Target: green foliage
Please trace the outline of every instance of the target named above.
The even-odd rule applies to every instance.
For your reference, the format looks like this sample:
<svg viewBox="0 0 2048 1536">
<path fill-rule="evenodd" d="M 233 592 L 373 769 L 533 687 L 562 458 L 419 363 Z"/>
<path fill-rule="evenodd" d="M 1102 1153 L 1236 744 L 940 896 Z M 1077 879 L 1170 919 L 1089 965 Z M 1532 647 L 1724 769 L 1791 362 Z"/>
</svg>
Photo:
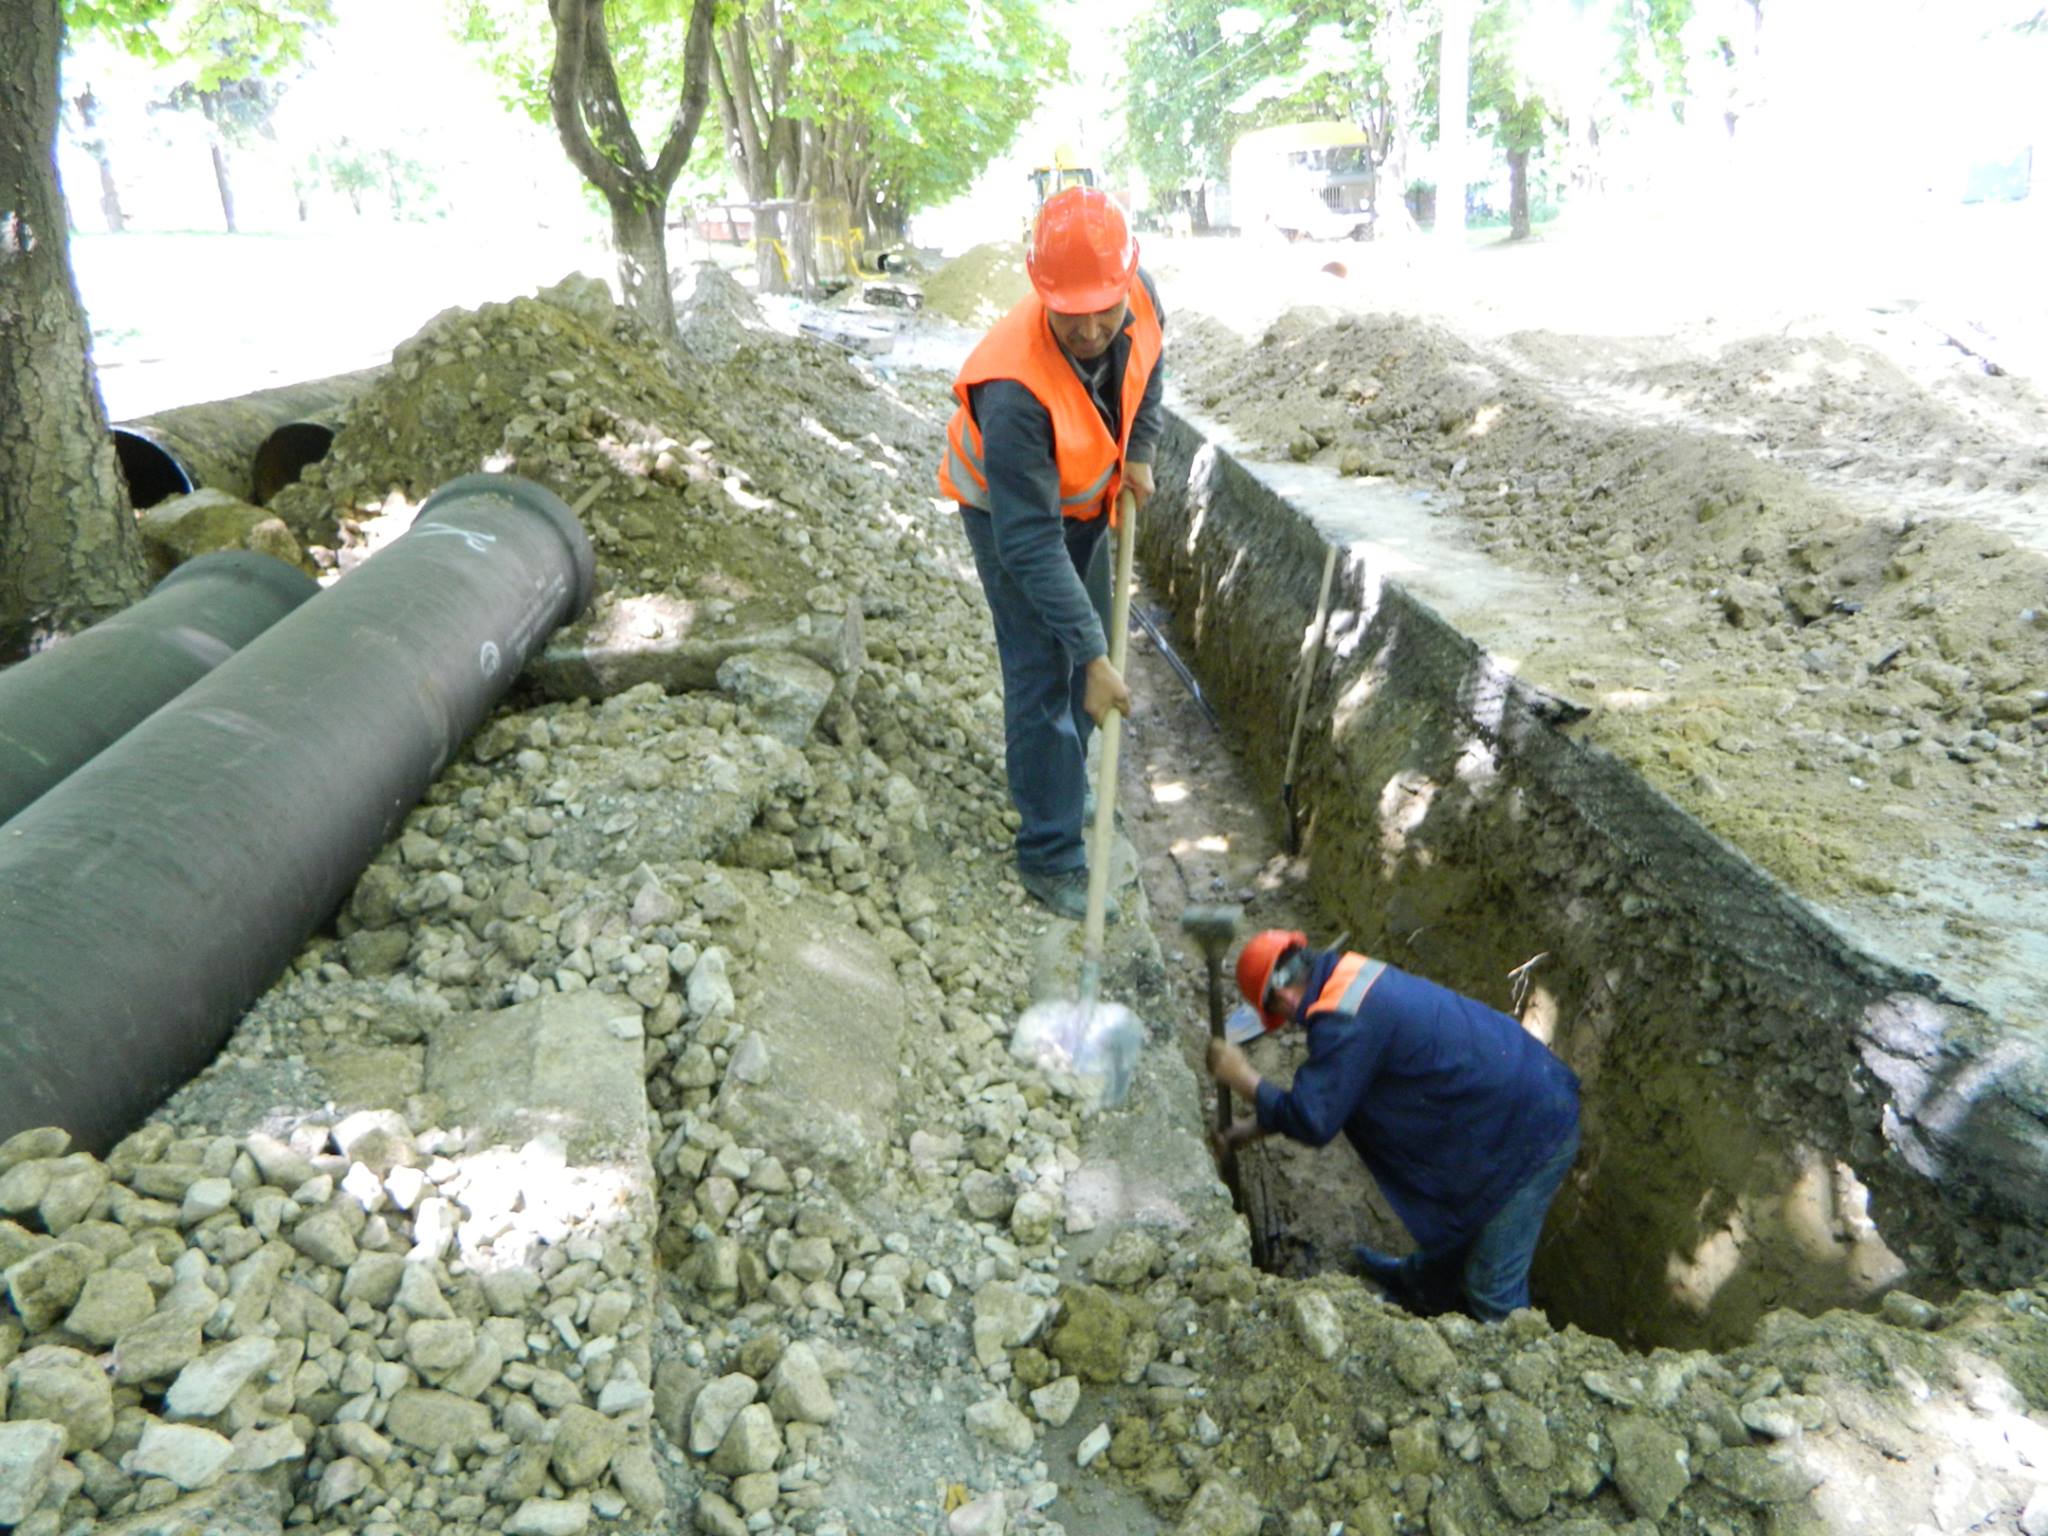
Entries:
<svg viewBox="0 0 2048 1536">
<path fill-rule="evenodd" d="M 690 0 L 608 0 L 604 7 L 606 34 L 623 104 L 642 143 L 659 143 L 682 88 L 684 43 L 690 11 Z M 538 0 L 442 0 L 457 38 L 474 47 L 498 83 L 503 104 L 544 124 L 550 121 L 549 78 L 556 33 L 547 5 Z"/>
<path fill-rule="evenodd" d="M 1048 81 L 1065 72 L 1066 42 L 1048 23 L 1040 0 L 839 0 L 780 8 L 775 36 L 793 45 L 795 58 L 780 121 L 840 130 L 834 141 L 859 145 L 860 179 L 876 198 L 905 209 L 938 201 L 965 189 L 988 161 L 1008 147 Z M 659 141 L 681 89 L 689 0 L 606 0 L 605 18 L 622 99 L 643 143 Z M 545 7 L 532 0 L 445 0 L 458 37 L 479 48 L 509 104 L 542 122 L 548 120 L 548 76 L 555 35 Z M 704 133 L 690 167 L 700 180 L 714 171 L 723 150 L 716 133 Z M 758 27 L 765 22 L 759 0 L 736 0 L 720 7 L 721 28 L 744 12 Z"/>
<path fill-rule="evenodd" d="M 71 36 L 97 35 L 154 64 L 186 66 L 190 71 L 188 83 L 198 92 L 211 92 L 237 80 L 274 78 L 303 61 L 309 37 L 334 22 L 331 0 L 65 0 L 64 17 Z"/>
<path fill-rule="evenodd" d="M 1501 151 L 1536 151 L 1543 148 L 1547 135 L 1559 125 L 1545 99 L 1550 83 L 1540 79 L 1529 55 L 1529 40 L 1536 23 L 1532 0 L 1490 0 L 1475 18 L 1472 47 L 1472 70 L 1469 100 L 1473 121 L 1482 133 L 1489 133 Z"/>
<path fill-rule="evenodd" d="M 848 130 L 846 136 L 862 144 L 869 194 L 875 201 L 906 211 L 936 203 L 965 191 L 984 167 L 1011 145 L 1047 85 L 1066 71 L 1067 43 L 1050 25 L 1038 0 L 984 0 L 965 6 L 945 0 L 845 0 L 832 6 L 795 7 L 804 14 L 792 22 L 799 65 L 790 115 Z"/>
<path fill-rule="evenodd" d="M 1294 121 L 1349 121 L 1373 133 L 1377 160 L 1393 139 L 1413 131 L 1418 94 L 1408 82 L 1419 76 L 1416 44 L 1435 29 L 1434 0 L 1309 0 L 1293 6 L 1272 0 L 1168 0 L 1143 16 L 1127 36 L 1129 153 L 1150 181 L 1160 184 L 1226 176 L 1231 145 L 1244 131 Z"/>
</svg>

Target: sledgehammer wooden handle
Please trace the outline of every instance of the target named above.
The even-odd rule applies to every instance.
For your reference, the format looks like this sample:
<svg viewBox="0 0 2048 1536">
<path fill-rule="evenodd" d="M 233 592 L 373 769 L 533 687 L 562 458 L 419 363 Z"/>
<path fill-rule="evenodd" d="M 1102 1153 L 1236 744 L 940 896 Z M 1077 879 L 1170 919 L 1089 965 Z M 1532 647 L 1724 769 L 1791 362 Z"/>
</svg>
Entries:
<svg viewBox="0 0 2048 1536">
<path fill-rule="evenodd" d="M 1112 707 L 1102 725 L 1094 828 L 1090 851 L 1088 896 L 1085 916 L 1080 1001 L 1084 1012 L 1093 1006 L 1099 985 L 1104 936 L 1122 714 Z M 1125 490 L 1117 500 L 1116 563 L 1108 642 L 1110 662 L 1121 678 L 1125 668 L 1137 513 L 1135 496 Z"/>
</svg>

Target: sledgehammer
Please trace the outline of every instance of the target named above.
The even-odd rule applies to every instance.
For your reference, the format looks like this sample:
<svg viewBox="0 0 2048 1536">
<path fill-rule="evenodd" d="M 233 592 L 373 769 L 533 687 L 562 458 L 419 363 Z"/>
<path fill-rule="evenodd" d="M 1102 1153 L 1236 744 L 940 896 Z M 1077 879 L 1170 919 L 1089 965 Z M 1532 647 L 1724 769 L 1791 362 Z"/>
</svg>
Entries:
<svg viewBox="0 0 2048 1536">
<path fill-rule="evenodd" d="M 1206 963 L 1211 1039 L 1224 1039 L 1224 1016 L 1221 983 L 1221 966 L 1224 955 L 1237 935 L 1242 917 L 1242 909 L 1235 905 L 1187 906 L 1180 916 L 1180 926 L 1202 949 Z M 1219 1134 L 1229 1129 L 1232 1119 L 1228 1090 L 1219 1083 L 1217 1087 L 1217 1130 Z M 1235 1193 L 1234 1158 L 1226 1157 L 1226 1181 L 1231 1183 Z"/>
</svg>

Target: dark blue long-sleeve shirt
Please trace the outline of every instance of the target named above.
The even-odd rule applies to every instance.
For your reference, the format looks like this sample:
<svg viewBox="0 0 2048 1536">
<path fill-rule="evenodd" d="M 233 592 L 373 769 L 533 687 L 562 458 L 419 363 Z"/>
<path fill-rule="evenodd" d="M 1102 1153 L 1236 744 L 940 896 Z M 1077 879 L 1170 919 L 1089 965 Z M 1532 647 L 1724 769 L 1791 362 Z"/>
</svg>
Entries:
<svg viewBox="0 0 2048 1536">
<path fill-rule="evenodd" d="M 1575 1074 L 1512 1018 L 1443 987 L 1388 966 L 1354 1014 L 1326 1014 L 1306 1021 L 1309 1053 L 1286 1090 L 1262 1079 L 1255 1098 L 1259 1126 L 1315 1147 L 1343 1131 L 1395 1211 L 1425 1254 L 1443 1253 L 1471 1239 L 1578 1122 L 1578 1083 Z M 1342 954 L 1327 951 L 1314 957 L 1299 1023 Z"/>
<path fill-rule="evenodd" d="M 1077 667 L 1107 653 L 1101 623 L 1067 552 L 1052 425 L 1049 413 L 1027 387 L 1015 380 L 990 380 L 970 387 L 968 405 L 980 430 L 997 554 L 1005 570 L 1020 584 L 1041 620 L 1053 631 Z M 1123 384 L 1131 346 L 1129 319 L 1101 360 L 1092 365 L 1071 362 L 1113 438 L 1120 436 Z M 1134 419 L 1126 458 L 1131 462 L 1151 464 L 1162 430 L 1163 360 L 1151 373 Z M 1151 278 L 1139 271 L 1163 330 L 1166 318 Z"/>
</svg>

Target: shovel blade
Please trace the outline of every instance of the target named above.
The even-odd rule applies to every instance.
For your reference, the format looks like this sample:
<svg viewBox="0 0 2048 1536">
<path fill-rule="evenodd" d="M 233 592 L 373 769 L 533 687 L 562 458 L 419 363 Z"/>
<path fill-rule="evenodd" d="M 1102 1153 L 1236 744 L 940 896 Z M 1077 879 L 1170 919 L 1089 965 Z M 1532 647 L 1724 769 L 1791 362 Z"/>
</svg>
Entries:
<svg viewBox="0 0 2048 1536">
<path fill-rule="evenodd" d="M 1073 999 L 1059 999 L 1036 1004 L 1023 1014 L 1009 1042 L 1012 1054 L 1041 1068 L 1056 1089 L 1077 1099 L 1085 1111 L 1120 1108 L 1129 1096 L 1145 1031 L 1137 1016 L 1120 1004 L 1098 1002 L 1086 1007 Z"/>
</svg>

